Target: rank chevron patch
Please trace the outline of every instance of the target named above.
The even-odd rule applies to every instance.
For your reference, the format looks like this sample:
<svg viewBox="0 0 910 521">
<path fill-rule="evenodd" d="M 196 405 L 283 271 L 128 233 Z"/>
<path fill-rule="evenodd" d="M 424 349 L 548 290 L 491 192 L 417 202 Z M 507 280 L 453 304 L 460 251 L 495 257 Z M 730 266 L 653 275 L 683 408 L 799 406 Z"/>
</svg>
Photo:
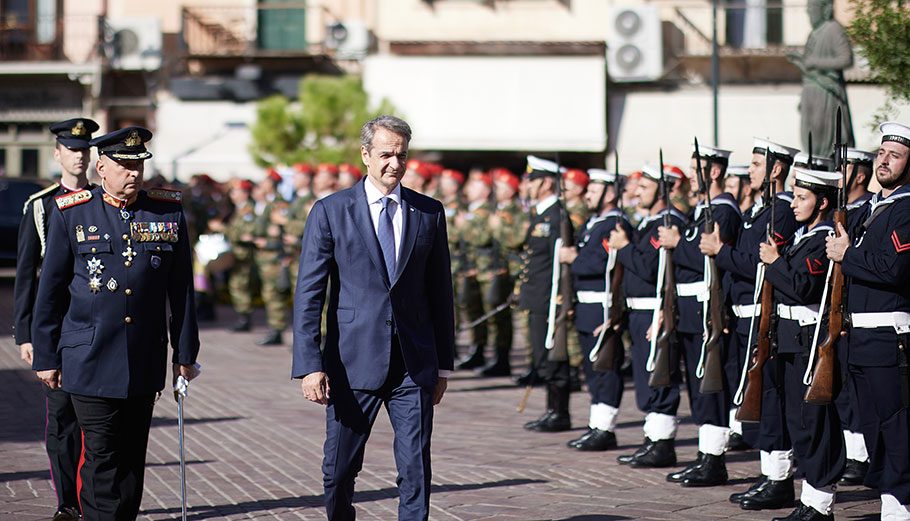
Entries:
<svg viewBox="0 0 910 521">
<path fill-rule="evenodd" d="M 819 274 L 824 273 L 824 265 L 821 260 L 817 259 L 807 259 L 806 260 L 810 274 Z"/>
<path fill-rule="evenodd" d="M 906 243 L 901 241 L 897 230 L 894 230 L 891 237 L 894 246 L 897 253 L 902 253 L 902 252 L 910 250 L 910 240 Z"/>
</svg>

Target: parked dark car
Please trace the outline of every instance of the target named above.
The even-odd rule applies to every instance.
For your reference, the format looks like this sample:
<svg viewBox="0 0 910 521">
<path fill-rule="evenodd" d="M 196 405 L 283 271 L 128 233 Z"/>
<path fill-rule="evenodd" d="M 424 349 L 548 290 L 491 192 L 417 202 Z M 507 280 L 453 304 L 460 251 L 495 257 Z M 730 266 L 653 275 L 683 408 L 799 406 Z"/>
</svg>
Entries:
<svg viewBox="0 0 910 521">
<path fill-rule="evenodd" d="M 47 180 L 32 178 L 14 178 L 0 177 L 0 266 L 14 266 L 16 262 L 16 257 L 18 238 L 18 230 L 23 214 L 23 207 L 29 196 L 51 184 Z"/>
</svg>

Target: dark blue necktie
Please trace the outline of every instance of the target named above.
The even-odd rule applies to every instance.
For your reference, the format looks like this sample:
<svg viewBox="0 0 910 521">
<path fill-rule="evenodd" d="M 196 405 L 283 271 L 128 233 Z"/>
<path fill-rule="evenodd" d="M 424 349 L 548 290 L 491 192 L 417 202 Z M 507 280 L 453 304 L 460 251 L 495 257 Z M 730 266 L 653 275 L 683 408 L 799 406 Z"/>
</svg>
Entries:
<svg viewBox="0 0 910 521">
<path fill-rule="evenodd" d="M 387 270 L 390 283 L 394 277 L 396 264 L 394 230 L 389 207 L 392 200 L 388 197 L 381 198 L 382 208 L 379 215 L 378 232 L 378 237 Z"/>
</svg>

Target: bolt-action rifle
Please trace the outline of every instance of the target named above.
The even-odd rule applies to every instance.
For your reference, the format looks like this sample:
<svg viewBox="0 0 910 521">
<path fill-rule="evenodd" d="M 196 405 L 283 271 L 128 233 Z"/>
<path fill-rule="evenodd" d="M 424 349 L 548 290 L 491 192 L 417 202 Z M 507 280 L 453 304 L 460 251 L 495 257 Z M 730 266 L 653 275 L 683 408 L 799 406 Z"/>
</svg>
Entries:
<svg viewBox="0 0 910 521">
<path fill-rule="evenodd" d="M 659 261 L 657 297 L 661 305 L 654 312 L 651 331 L 652 339 L 651 343 L 652 347 L 647 369 L 651 372 L 648 383 L 649 387 L 664 387 L 670 384 L 671 376 L 670 357 L 671 343 L 676 330 L 677 314 L 677 294 L 675 278 L 675 269 L 669 250 L 661 246 L 659 253 Z M 671 224 L 670 216 L 672 205 L 670 201 L 670 179 L 664 168 L 663 157 L 661 148 L 659 164 L 661 179 L 660 187 L 666 206 L 663 222 L 664 227 L 670 228 Z M 662 318 L 662 327 L 659 334 L 657 330 L 658 316 Z"/>
<path fill-rule="evenodd" d="M 613 370 L 616 353 L 616 349 L 623 349 L 621 337 L 618 332 L 617 327 L 622 322 L 626 309 L 626 305 L 622 285 L 624 273 L 624 266 L 620 263 L 616 262 L 617 250 L 609 249 L 605 277 L 604 323 L 595 345 L 592 349 L 589 358 L 595 370 L 605 372 Z M 614 185 L 614 191 L 619 210 L 623 211 L 622 193 L 623 195 L 624 180 L 618 171 L 618 152 L 614 157 L 615 176 Z M 603 192 L 606 193 L 606 185 Z"/>
</svg>

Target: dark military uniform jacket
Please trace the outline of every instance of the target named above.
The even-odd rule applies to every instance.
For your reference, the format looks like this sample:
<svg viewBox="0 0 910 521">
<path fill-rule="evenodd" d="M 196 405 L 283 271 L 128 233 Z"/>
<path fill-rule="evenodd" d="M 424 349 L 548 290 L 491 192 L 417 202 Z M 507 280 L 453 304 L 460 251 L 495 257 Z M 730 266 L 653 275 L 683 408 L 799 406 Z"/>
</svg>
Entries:
<svg viewBox="0 0 910 521">
<path fill-rule="evenodd" d="M 773 286 L 773 301 L 775 306 L 782 305 L 789 309 L 809 307 L 816 313 L 820 304 L 829 263 L 826 254 L 826 236 L 834 229 L 831 220 L 819 224 L 810 230 L 804 226 L 798 229 L 789 244 L 781 250 L 781 256 L 773 263 L 767 266 L 765 278 Z M 808 354 L 815 326 L 803 317 L 802 324 L 799 318 L 788 318 L 778 310 L 777 338 L 778 352 Z M 796 315 L 791 312 L 791 317 Z"/>
<path fill-rule="evenodd" d="M 173 351 L 172 362 L 187 365 L 194 364 L 199 347 L 198 329 L 194 312 L 193 281 L 191 254 L 179 192 L 164 190 L 141 191 L 129 207 L 97 187 L 57 197 L 57 208 L 51 211 L 46 255 L 39 284 L 32 331 L 35 370 L 62 369 L 62 388 L 70 393 L 107 398 L 122 398 L 152 394 L 163 389 L 168 366 L 167 347 L 169 336 Z"/>
<path fill-rule="evenodd" d="M 55 207 L 55 197 L 67 194 L 72 190 L 56 183 L 32 195 L 23 207 L 23 217 L 20 223 L 18 234 L 16 274 L 14 289 L 14 332 L 17 345 L 31 342 L 31 327 L 38 280 L 38 273 L 46 250 L 48 223 L 51 212 Z"/>
<path fill-rule="evenodd" d="M 591 217 L 580 232 L 576 245 L 578 254 L 571 266 L 574 288 L 577 293 L 584 291 L 602 293 L 607 290 L 605 276 L 608 259 L 609 248 L 607 244 L 610 233 L 618 223 L 626 232 L 628 236 L 632 236 L 633 228 L 626 215 L 620 209 L 613 209 L 602 215 Z M 575 326 L 579 331 L 591 333 L 604 322 L 604 308 L 602 303 L 584 303 L 579 300 L 575 306 Z M 623 295 L 615 295 L 614 298 L 621 298 Z"/>
<path fill-rule="evenodd" d="M 684 295 L 678 286 L 692 284 L 704 286 L 705 257 L 699 247 L 701 236 L 705 229 L 706 219 L 705 211 L 706 202 L 701 202 L 694 208 L 693 219 L 686 228 L 680 230 L 681 237 L 671 256 L 675 266 L 678 297 L 678 310 L 679 314 L 677 328 L 682 333 L 696 334 L 704 332 L 704 308 L 702 300 L 706 297 L 707 287 L 702 288 L 701 301 L 698 295 Z M 712 215 L 717 230 L 719 229 L 721 240 L 731 242 L 735 240 L 741 227 L 742 217 L 739 207 L 732 195 L 725 192 L 711 199 Z M 721 306 L 725 303 L 716 303 Z"/>
<path fill-rule="evenodd" d="M 552 285 L 552 276 L 555 244 L 560 235 L 560 226 L 563 209 L 561 204 L 554 196 L 552 204 L 530 218 L 525 244 L 526 260 L 521 276 L 522 283 L 519 298 L 520 308 L 535 313 L 540 313 L 544 314 L 548 312 Z"/>
<path fill-rule="evenodd" d="M 842 270 L 848 281 L 847 294 L 847 313 L 888 313 L 897 312 L 910 313 L 910 216 L 910 186 L 903 186 L 886 198 L 882 198 L 881 193 L 874 195 L 862 212 L 862 221 L 850 236 L 854 244 L 846 250 L 842 263 Z M 885 366 L 896 365 L 898 361 L 898 333 L 894 327 L 857 328 L 855 319 L 848 336 L 849 347 L 848 362 L 855 365 L 872 366 Z"/>
<path fill-rule="evenodd" d="M 683 230 L 686 226 L 687 218 L 675 208 L 662 210 L 657 214 L 648 217 L 640 222 L 630 244 L 617 251 L 617 261 L 622 263 L 624 267 L 623 289 L 627 298 L 652 298 L 656 296 L 656 285 L 658 274 L 659 254 L 660 244 L 658 232 L 658 228 L 664 225 L 664 216 L 669 213 L 670 226 L 676 226 Z"/>
</svg>

